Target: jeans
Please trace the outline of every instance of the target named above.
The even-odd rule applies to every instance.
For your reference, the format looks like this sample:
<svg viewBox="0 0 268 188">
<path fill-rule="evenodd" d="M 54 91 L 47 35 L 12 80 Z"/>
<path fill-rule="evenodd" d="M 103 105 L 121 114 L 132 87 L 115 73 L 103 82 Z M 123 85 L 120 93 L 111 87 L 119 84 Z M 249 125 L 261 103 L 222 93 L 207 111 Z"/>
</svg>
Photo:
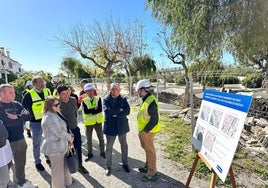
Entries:
<svg viewBox="0 0 268 188">
<path fill-rule="evenodd" d="M 112 153 L 113 147 L 116 137 L 117 136 L 114 136 L 106 135 L 107 144 L 106 145 L 106 164 L 107 168 L 111 168 L 112 164 Z M 122 134 L 124 135 L 118 135 L 119 142 L 121 146 L 122 159 L 122 163 L 124 164 L 128 164 L 128 145 L 126 139 L 126 134 Z"/>
<path fill-rule="evenodd" d="M 148 174 L 151 175 L 155 175 L 157 171 L 156 164 L 156 153 L 154 145 L 154 139 L 155 133 L 147 133 L 144 131 L 140 131 L 139 133 L 139 137 L 141 145 L 141 146 L 144 150 L 146 155 L 146 163 L 148 167 Z"/>
<path fill-rule="evenodd" d="M 33 152 L 34 160 L 35 164 L 39 164 L 41 163 L 40 154 L 40 149 L 42 140 L 42 136 L 43 130 L 42 132 L 41 122 L 30 122 L 30 128 L 32 132 L 32 138 L 33 148 Z M 48 156 L 45 156 L 47 160 L 49 159 Z"/>
<path fill-rule="evenodd" d="M 82 165 L 82 153 L 81 146 L 82 148 L 81 137 L 80 129 L 81 128 L 77 127 L 76 128 L 71 130 L 71 132 L 74 136 L 74 143 L 73 141 L 74 146 L 77 151 L 78 158 L 78 162 L 79 166 Z"/>
<path fill-rule="evenodd" d="M 100 153 L 104 152 L 104 141 L 102 129 L 102 125 L 103 124 L 99 123 L 94 124 L 96 125 L 86 126 L 86 130 L 87 144 L 88 154 L 92 154 L 92 137 L 93 129 L 95 129 L 99 142 L 99 145 Z"/>
<path fill-rule="evenodd" d="M 24 183 L 25 183 L 25 173 L 26 157 L 27 145 L 25 140 L 24 138 L 18 141 L 10 142 L 10 145 L 12 150 L 15 167 L 15 170 L 16 176 L 18 180 L 18 184 L 20 185 Z"/>
</svg>

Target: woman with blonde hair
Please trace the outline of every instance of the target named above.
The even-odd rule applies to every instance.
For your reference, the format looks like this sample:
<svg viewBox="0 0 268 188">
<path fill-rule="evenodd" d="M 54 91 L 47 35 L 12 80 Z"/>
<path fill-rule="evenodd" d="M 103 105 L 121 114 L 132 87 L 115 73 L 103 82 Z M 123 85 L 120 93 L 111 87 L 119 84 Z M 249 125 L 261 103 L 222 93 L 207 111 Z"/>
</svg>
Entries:
<svg viewBox="0 0 268 188">
<path fill-rule="evenodd" d="M 41 152 L 49 156 L 51 163 L 52 188 L 63 188 L 72 184 L 72 178 L 68 168 L 66 158 L 66 154 L 68 146 L 68 142 L 72 143 L 74 139 L 73 135 L 68 132 L 67 124 L 65 119 L 60 112 L 60 102 L 57 98 L 52 96 L 48 96 L 45 101 L 44 108 L 44 115 L 42 119 L 41 124 L 43 130 L 43 134 L 45 139 L 42 145 Z"/>
</svg>

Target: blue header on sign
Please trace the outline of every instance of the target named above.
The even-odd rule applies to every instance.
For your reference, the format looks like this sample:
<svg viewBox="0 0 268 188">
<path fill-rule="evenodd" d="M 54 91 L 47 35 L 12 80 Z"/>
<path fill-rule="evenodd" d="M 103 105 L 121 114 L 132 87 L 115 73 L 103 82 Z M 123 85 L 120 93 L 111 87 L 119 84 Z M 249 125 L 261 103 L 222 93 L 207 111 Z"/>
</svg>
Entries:
<svg viewBox="0 0 268 188">
<path fill-rule="evenodd" d="M 221 92 L 214 90 L 206 90 L 204 91 L 203 100 L 205 100 L 214 103 L 224 106 L 234 109 L 244 112 L 248 113 L 251 104 L 252 98 L 252 96 L 241 95 L 232 93 Z"/>
</svg>

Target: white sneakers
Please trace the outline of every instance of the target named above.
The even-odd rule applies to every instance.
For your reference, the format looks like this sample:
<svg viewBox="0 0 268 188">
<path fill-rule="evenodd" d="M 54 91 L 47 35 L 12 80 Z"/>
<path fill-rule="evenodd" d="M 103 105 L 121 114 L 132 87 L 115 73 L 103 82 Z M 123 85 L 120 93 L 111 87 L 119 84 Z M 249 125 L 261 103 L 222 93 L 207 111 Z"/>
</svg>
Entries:
<svg viewBox="0 0 268 188">
<path fill-rule="evenodd" d="M 26 181 L 21 187 L 19 184 L 18 188 L 37 188 L 39 187 L 35 184 L 30 183 L 32 182 Z"/>
</svg>

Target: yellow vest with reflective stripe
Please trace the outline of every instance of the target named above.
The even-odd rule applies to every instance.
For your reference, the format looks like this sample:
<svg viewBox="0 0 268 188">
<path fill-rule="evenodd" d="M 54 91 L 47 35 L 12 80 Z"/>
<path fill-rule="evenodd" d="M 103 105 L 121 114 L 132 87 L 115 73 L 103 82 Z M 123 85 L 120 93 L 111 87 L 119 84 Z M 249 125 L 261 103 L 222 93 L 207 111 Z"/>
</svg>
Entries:
<svg viewBox="0 0 268 188">
<path fill-rule="evenodd" d="M 156 104 L 158 109 L 159 109 L 158 103 L 154 95 L 151 95 L 147 97 L 145 101 L 141 104 L 140 109 L 138 113 L 137 122 L 138 120 L 138 130 L 141 131 L 143 130 L 150 120 L 150 117 L 148 113 L 148 108 L 153 101 L 155 101 Z M 158 113 L 158 122 L 156 126 L 149 132 L 154 133 L 159 132 L 161 129 L 160 119 L 159 110 Z"/>
<path fill-rule="evenodd" d="M 37 92 L 33 89 L 32 88 L 29 92 L 30 95 L 32 99 L 32 108 L 33 114 L 35 118 L 35 120 L 39 120 L 42 119 L 43 115 L 43 111 L 44 103 L 45 101 L 41 98 L 40 97 Z M 44 97 L 47 97 L 48 96 L 46 92 L 44 92 Z"/>
<path fill-rule="evenodd" d="M 97 123 L 103 123 L 104 121 L 104 117 L 103 112 L 101 112 L 97 114 L 85 114 L 83 109 L 82 113 L 83 119 L 83 121 L 85 126 L 91 126 L 96 124 Z M 94 96 L 93 99 L 92 103 L 91 100 L 89 97 L 84 98 L 83 101 L 86 105 L 88 109 L 90 109 L 98 107 L 98 105 L 99 97 Z"/>
</svg>

